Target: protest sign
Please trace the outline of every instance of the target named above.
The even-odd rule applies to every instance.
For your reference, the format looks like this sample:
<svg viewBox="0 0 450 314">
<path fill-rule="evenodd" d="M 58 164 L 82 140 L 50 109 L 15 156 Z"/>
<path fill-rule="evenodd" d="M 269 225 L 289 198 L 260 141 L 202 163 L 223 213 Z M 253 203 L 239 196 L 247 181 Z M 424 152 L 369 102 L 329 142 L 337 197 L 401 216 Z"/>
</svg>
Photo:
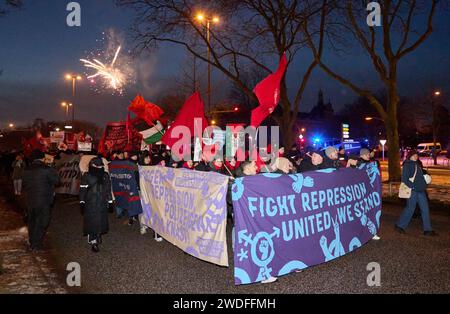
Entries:
<svg viewBox="0 0 450 314">
<path fill-rule="evenodd" d="M 262 281 L 272 276 L 278 276 L 335 259 L 354 250 L 369 241 L 377 232 L 380 226 L 381 206 L 381 179 L 379 170 L 375 163 L 364 164 L 360 169 L 347 168 L 338 170 L 330 169 L 287 175 L 270 173 L 236 179 L 232 193 L 235 223 L 235 245 L 234 249 L 235 273 L 235 284 L 244 284 Z"/>
<path fill-rule="evenodd" d="M 141 199 L 145 224 L 161 235 L 167 240 L 189 254 L 203 260 L 223 266 L 228 266 L 228 260 L 226 236 L 226 219 L 227 215 L 226 200 L 228 177 L 212 172 L 205 172 L 156 166 L 154 167 L 139 167 L 140 177 Z"/>
<path fill-rule="evenodd" d="M 142 213 L 142 209 L 140 200 L 136 175 L 138 170 L 136 164 L 126 160 L 113 160 L 108 166 L 111 178 L 113 194 L 114 194 L 116 201 L 116 205 L 122 209 L 126 210 L 129 217 L 137 216 Z"/>
<path fill-rule="evenodd" d="M 65 136 L 65 132 L 63 131 L 59 131 L 57 132 L 50 132 L 50 139 L 51 143 L 55 143 L 59 144 L 63 142 L 64 142 Z"/>
<path fill-rule="evenodd" d="M 77 155 L 71 155 L 61 154 L 61 159 L 56 161 L 56 167 L 58 171 L 60 180 L 60 184 L 56 187 L 56 193 L 63 194 L 78 195 L 81 177 L 81 173 L 79 167 L 80 157 Z"/>
</svg>

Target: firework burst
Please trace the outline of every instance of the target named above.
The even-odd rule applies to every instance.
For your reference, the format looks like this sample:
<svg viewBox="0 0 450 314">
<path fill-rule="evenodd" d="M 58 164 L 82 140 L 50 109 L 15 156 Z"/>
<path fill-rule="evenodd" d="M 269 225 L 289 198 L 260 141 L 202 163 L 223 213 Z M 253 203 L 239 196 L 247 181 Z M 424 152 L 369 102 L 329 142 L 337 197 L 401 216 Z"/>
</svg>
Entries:
<svg viewBox="0 0 450 314">
<path fill-rule="evenodd" d="M 110 65 L 106 65 L 102 62 L 97 59 L 93 59 L 93 61 L 88 60 L 84 59 L 79 59 L 83 63 L 85 67 L 93 69 L 97 71 L 95 74 L 88 76 L 91 81 L 98 77 L 102 79 L 108 87 L 120 93 L 122 93 L 127 77 L 126 73 L 124 73 L 120 67 L 116 67 L 116 62 L 120 52 L 122 46 L 119 46 Z"/>
</svg>

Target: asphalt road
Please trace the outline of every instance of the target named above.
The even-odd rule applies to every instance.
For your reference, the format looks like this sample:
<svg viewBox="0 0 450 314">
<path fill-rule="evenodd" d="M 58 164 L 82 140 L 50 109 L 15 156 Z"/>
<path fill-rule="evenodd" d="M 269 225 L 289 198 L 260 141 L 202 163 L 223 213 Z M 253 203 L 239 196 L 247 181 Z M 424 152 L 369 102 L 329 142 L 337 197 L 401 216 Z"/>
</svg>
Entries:
<svg viewBox="0 0 450 314">
<path fill-rule="evenodd" d="M 124 220 L 119 220 L 110 214 L 110 232 L 105 237 L 100 253 L 96 254 L 91 252 L 85 238 L 81 235 L 82 221 L 75 199 L 59 199 L 56 204 L 49 232 L 48 239 L 57 268 L 61 275 L 66 276 L 66 265 L 70 262 L 78 262 L 81 266 L 81 288 L 69 288 L 70 293 L 211 293 L 219 294 L 226 293 L 413 293 L 450 293 L 450 210 L 446 213 L 441 212 L 432 214 L 432 224 L 440 236 L 433 238 L 422 236 L 420 220 L 414 220 L 404 236 L 393 232 L 393 225 L 401 210 L 400 207 L 384 206 L 380 235 L 383 240 L 370 242 L 355 252 L 327 263 L 306 269 L 301 273 L 294 273 L 281 277 L 276 283 L 234 286 L 232 254 L 230 250 L 230 268 L 220 267 L 194 258 L 166 241 L 159 243 L 153 240 L 152 234 L 140 235 L 138 225 L 128 226 Z M 381 266 L 381 287 L 369 287 L 366 283 L 368 272 L 365 267 L 371 262 L 378 262 Z"/>
</svg>

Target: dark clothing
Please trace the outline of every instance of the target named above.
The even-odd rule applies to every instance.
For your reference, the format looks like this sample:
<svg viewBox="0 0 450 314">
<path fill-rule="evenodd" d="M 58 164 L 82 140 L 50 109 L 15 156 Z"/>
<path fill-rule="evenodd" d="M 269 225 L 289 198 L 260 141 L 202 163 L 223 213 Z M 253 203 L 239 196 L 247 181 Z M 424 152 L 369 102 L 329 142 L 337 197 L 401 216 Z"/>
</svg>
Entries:
<svg viewBox="0 0 450 314">
<path fill-rule="evenodd" d="M 39 160 L 35 160 L 28 169 L 26 169 L 23 175 L 23 186 L 27 196 L 27 200 L 28 208 L 43 208 L 50 207 L 54 199 L 54 188 L 59 182 L 59 176 L 57 171 L 53 168 L 49 167 L 43 162 Z"/>
<path fill-rule="evenodd" d="M 371 163 L 370 159 L 369 161 L 367 161 L 361 158 L 360 157 L 357 161 L 356 167 L 358 168 L 363 165 L 369 163 Z"/>
<path fill-rule="evenodd" d="M 197 165 L 196 167 L 195 165 L 195 170 L 199 171 L 208 172 L 212 170 L 209 164 L 204 162 L 205 161 L 200 161 Z"/>
<path fill-rule="evenodd" d="M 29 240 L 32 249 L 42 249 L 43 239 L 51 217 L 51 213 L 50 209 L 54 198 L 54 187 L 59 183 L 59 176 L 56 170 L 45 165 L 45 163 L 39 160 L 35 160 L 28 169 L 26 169 L 23 175 L 23 183 L 27 198 L 28 216 Z"/>
<path fill-rule="evenodd" d="M 339 160 L 333 160 L 329 158 L 329 157 L 325 155 L 323 158 L 323 162 L 321 165 L 321 169 L 333 168 L 338 169 L 341 167 L 341 164 Z"/>
<path fill-rule="evenodd" d="M 418 192 L 425 191 L 427 187 L 427 185 L 423 175 L 424 175 L 422 168 L 419 163 L 411 160 L 407 160 L 403 163 L 402 176 L 402 182 L 406 184 L 408 187 L 413 189 L 413 190 Z M 417 168 L 417 172 L 415 177 L 414 182 L 412 182 L 408 179 L 413 177 L 416 170 Z"/>
<path fill-rule="evenodd" d="M 41 250 L 43 247 L 43 242 L 45 234 L 51 218 L 51 212 L 50 205 L 43 207 L 32 207 L 28 208 L 28 219 L 27 217 L 28 224 L 29 242 L 32 249 L 36 249 Z"/>
<path fill-rule="evenodd" d="M 112 202 L 111 183 L 108 173 L 104 172 L 103 182 L 100 182 L 97 177 L 94 176 L 89 173 L 84 174 L 81 180 L 79 198 L 81 202 L 85 202 L 83 231 L 84 235 L 90 235 L 91 238 L 108 232 L 109 228 L 108 219 L 108 203 Z"/>
<path fill-rule="evenodd" d="M 322 169 L 322 164 L 318 165 L 313 165 L 310 157 L 305 157 L 301 162 L 298 168 L 298 172 L 302 172 L 313 171 L 317 170 Z"/>
</svg>

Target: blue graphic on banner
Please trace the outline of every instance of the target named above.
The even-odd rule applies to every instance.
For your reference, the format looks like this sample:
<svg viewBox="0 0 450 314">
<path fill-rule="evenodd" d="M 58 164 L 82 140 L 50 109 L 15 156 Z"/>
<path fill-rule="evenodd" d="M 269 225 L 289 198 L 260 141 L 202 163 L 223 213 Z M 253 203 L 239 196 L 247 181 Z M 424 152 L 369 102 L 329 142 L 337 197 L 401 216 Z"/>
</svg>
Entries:
<svg viewBox="0 0 450 314">
<path fill-rule="evenodd" d="M 244 284 L 262 281 L 272 276 L 278 276 L 333 260 L 357 249 L 367 242 L 379 231 L 381 212 L 381 179 L 379 170 L 374 162 L 359 169 L 348 168 L 315 171 L 292 175 L 282 175 L 264 174 L 240 178 L 235 181 L 232 188 L 232 196 L 234 211 L 236 243 L 234 249 L 235 273 L 235 284 Z"/>
</svg>

